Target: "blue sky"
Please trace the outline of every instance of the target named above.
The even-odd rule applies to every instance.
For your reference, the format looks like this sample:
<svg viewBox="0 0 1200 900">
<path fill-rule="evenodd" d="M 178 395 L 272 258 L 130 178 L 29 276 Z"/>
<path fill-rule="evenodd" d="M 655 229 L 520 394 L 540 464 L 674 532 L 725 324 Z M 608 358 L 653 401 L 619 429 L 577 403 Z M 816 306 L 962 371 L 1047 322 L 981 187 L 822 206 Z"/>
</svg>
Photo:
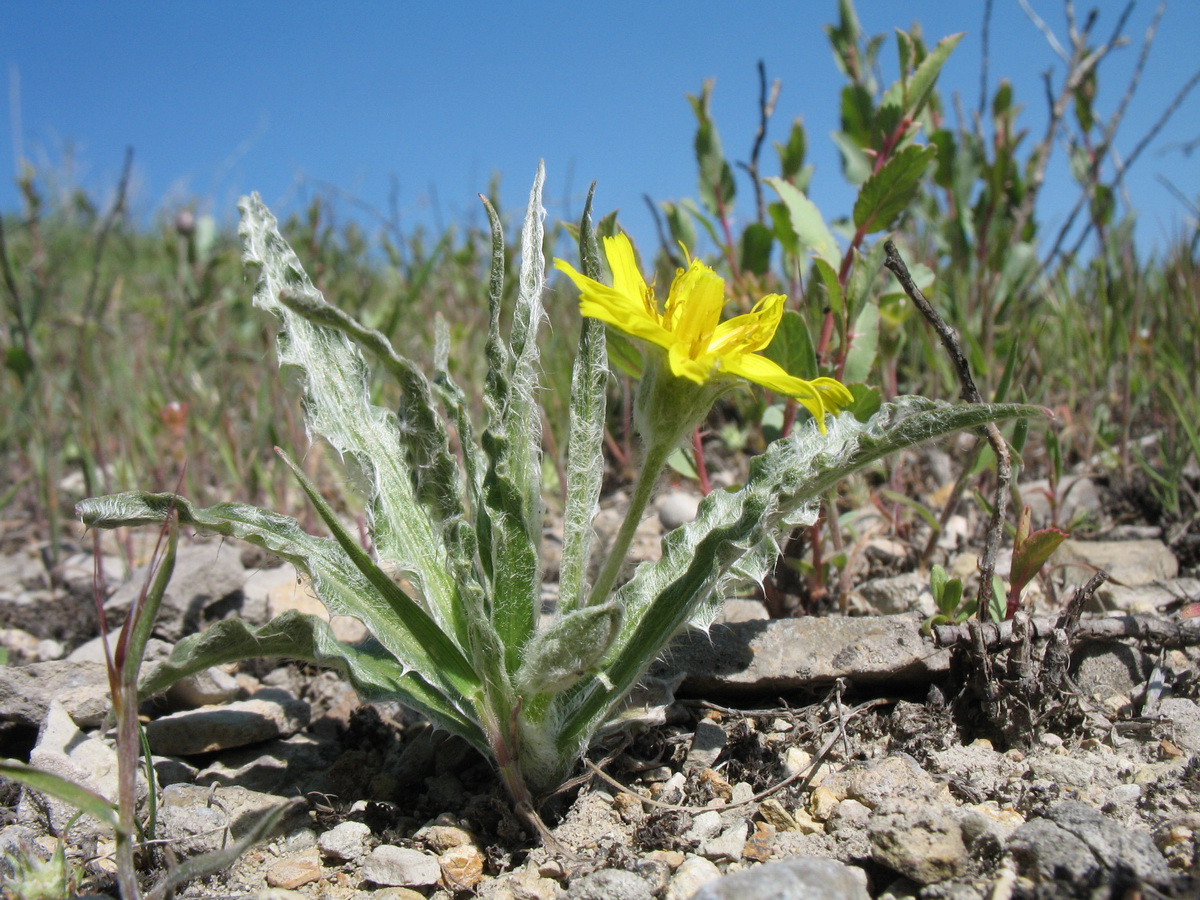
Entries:
<svg viewBox="0 0 1200 900">
<path fill-rule="evenodd" d="M 280 214 L 297 209 L 314 194 L 337 189 L 342 213 L 371 221 L 369 210 L 386 211 L 393 197 L 402 228 L 481 220 L 476 194 L 499 172 L 509 213 L 519 213 L 539 157 L 547 161 L 547 207 L 551 218 L 578 217 L 587 183 L 597 178 L 599 209 L 622 208 L 622 222 L 639 240 L 654 240 L 642 194 L 661 200 L 695 196 L 694 118 L 685 96 L 715 77 L 713 110 L 728 157 L 747 159 L 757 121 L 757 60 L 784 84 L 768 140 L 782 140 L 793 117 L 803 116 L 816 172 L 810 194 L 829 219 L 846 214 L 852 202 L 828 134 L 836 128 L 839 76 L 821 25 L 836 19 L 837 0 L 734 3 L 616 0 L 605 3 L 359 2 L 43 2 L 7 5 L 2 49 L 8 90 L 1 92 L 7 140 L 0 140 L 0 210 L 20 204 L 12 177 L 20 155 L 105 198 L 117 182 L 126 145 L 135 148 L 133 208 L 143 215 L 193 202 L 225 223 L 234 221 L 236 197 L 254 189 Z M 1180 146 L 1200 137 L 1200 96 L 1196 90 L 1142 156 L 1126 183 L 1139 211 L 1139 245 L 1160 248 L 1184 230 L 1188 212 L 1155 177 L 1165 177 L 1195 204 L 1200 196 L 1200 150 L 1187 157 Z M 968 32 L 942 74 L 943 97 L 958 92 L 967 111 L 978 105 L 983 3 L 924 0 L 858 0 L 859 18 L 868 33 L 886 33 L 919 20 L 929 43 L 952 32 Z M 1129 154 L 1198 65 L 1200 2 L 1171 0 L 1117 147 Z M 990 82 L 1012 79 L 1030 142 L 1042 134 L 1047 109 L 1040 73 L 1062 64 L 1015 0 L 994 0 Z M 1119 102 L 1155 5 L 1141 0 L 1125 29 L 1133 41 L 1101 67 L 1099 109 L 1110 110 Z M 1042 206 L 1043 234 L 1053 235 L 1076 196 L 1058 151 Z M 1066 31 L 1061 0 L 1028 0 L 1063 39 Z M 1124 3 L 1101 0 L 1097 38 L 1108 36 Z M 752 216 L 752 196 L 743 178 L 737 213 Z M 884 82 L 895 77 L 894 54 L 884 53 Z M 764 154 L 766 174 L 773 174 L 773 154 Z"/>
</svg>

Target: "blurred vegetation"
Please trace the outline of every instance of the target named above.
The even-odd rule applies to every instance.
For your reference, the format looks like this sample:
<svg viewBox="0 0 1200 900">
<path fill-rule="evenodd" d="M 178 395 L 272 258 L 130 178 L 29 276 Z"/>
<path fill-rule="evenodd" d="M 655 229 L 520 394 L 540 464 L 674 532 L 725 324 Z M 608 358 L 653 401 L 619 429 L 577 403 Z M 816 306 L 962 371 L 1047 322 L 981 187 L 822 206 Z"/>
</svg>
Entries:
<svg viewBox="0 0 1200 900">
<path fill-rule="evenodd" d="M 1196 222 L 1163 254 L 1143 258 L 1131 239 L 1135 210 L 1120 188 L 1138 153 L 1116 162 L 1111 148 L 1139 78 L 1104 94 L 1105 61 L 1122 36 L 1097 37 L 1094 20 L 1071 23 L 1067 56 L 1047 86 L 1048 121 L 1041 135 L 1029 134 L 1010 85 L 1001 79 L 970 113 L 938 91 L 936 76 L 957 38 L 928 46 L 918 27 L 894 33 L 900 70 L 885 79 L 880 59 L 887 37 L 864 35 L 847 0 L 826 32 L 844 80 L 839 90 L 841 175 L 860 192 L 853 210 L 818 211 L 808 198 L 807 135 L 799 118 L 762 158 L 780 92 L 761 66 L 760 126 L 747 161 L 729 161 L 710 111 L 711 83 L 689 99 L 696 118 L 697 200 L 652 203 L 659 222 L 658 242 L 640 234 L 643 261 L 665 286 L 680 263 L 678 245 L 707 247 L 743 311 L 769 290 L 787 293 L 792 312 L 771 352 L 804 377 L 828 373 L 863 384 L 864 401 L 909 392 L 956 399 L 959 385 L 936 339 L 881 264 L 883 239 L 893 236 L 926 293 L 963 338 L 984 395 L 1042 403 L 1058 412 L 1054 437 L 1015 435 L 1024 470 L 1060 477 L 1064 467 L 1087 461 L 1145 499 L 1144 512 L 1183 533 L 1196 520 L 1200 434 L 1200 312 Z M 0 519 L 30 524 L 51 557 L 80 497 L 131 489 L 182 490 L 199 505 L 235 499 L 304 515 L 300 494 L 271 449 L 307 447 L 295 391 L 276 378 L 269 319 L 253 310 L 236 237 L 190 207 L 162 211 L 150 228 L 137 225 L 126 208 L 126 176 L 105 206 L 80 190 L 52 190 L 56 173 L 26 170 L 18 180 L 24 204 L 0 218 L 1 350 Z M 462 384 L 481 386 L 490 238 L 475 227 L 369 235 L 353 221 L 338 226 L 331 203 L 317 198 L 283 229 L 326 298 L 385 334 L 401 352 L 420 362 L 432 360 L 433 314 L 450 323 L 452 368 Z M 553 495 L 578 318 L 572 291 L 555 283 L 545 335 L 547 487 Z M 707 486 L 704 455 L 748 453 L 795 422 L 796 408 L 750 394 L 736 396 L 697 438 L 696 473 Z M 1057 234 L 1043 233 L 1036 205 L 1052 152 L 1067 153 L 1080 198 L 1070 222 Z M 618 475 L 630 448 L 626 410 L 631 359 L 617 361 L 610 443 Z M 302 462 L 332 497 L 344 473 L 319 445 Z M 915 511 L 882 490 L 873 499 L 896 514 L 935 520 L 940 510 Z M 547 253 L 569 256 L 570 225 L 547 230 Z M 892 471 L 885 487 L 903 494 L 910 488 Z"/>
</svg>

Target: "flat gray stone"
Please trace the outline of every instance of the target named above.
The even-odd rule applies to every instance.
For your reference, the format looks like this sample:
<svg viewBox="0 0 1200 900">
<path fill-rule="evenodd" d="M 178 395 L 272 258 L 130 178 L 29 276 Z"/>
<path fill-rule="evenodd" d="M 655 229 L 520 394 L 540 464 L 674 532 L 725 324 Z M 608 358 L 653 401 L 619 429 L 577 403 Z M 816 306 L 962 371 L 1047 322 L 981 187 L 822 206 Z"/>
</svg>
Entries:
<svg viewBox="0 0 1200 900">
<path fill-rule="evenodd" d="M 731 874 L 705 884 L 692 896 L 692 900 L 798 900 L 870 900 L 865 885 L 865 873 L 832 859 L 807 857 L 797 857 L 765 864 Z"/>
<path fill-rule="evenodd" d="M 186 784 L 171 784 L 163 789 L 158 812 L 159 837 L 169 840 L 176 853 L 186 857 L 228 846 L 230 837 L 237 841 L 250 831 L 265 813 L 288 801 L 285 797 L 252 791 L 239 787 L 212 787 Z M 303 804 L 296 803 L 280 824 L 282 831 L 307 823 L 307 811 Z"/>
<path fill-rule="evenodd" d="M 279 690 L 267 689 L 244 701 L 170 714 L 150 722 L 145 729 L 153 753 L 169 756 L 186 756 L 244 746 L 291 735 L 307 725 L 310 717 L 310 705 Z"/>
<path fill-rule="evenodd" d="M 302 732 L 285 739 L 272 740 L 238 748 L 222 753 L 206 767 L 196 772 L 192 780 L 196 784 L 238 785 L 258 792 L 287 794 L 297 784 L 304 784 L 308 790 L 320 790 L 326 786 L 324 780 L 329 764 L 322 741 Z"/>
<path fill-rule="evenodd" d="M 175 708 L 192 708 L 234 701 L 241 688 L 234 676 L 217 667 L 211 667 L 179 680 L 168 689 L 167 700 Z"/>
<path fill-rule="evenodd" d="M 174 643 L 185 635 L 199 631 L 212 622 L 239 612 L 244 599 L 242 588 L 249 574 L 242 565 L 236 545 L 221 541 L 210 541 L 202 543 L 181 544 L 178 549 L 173 574 L 162 600 L 154 629 L 155 636 Z M 130 579 L 118 588 L 104 605 L 108 628 L 120 627 L 132 603 L 137 599 L 148 576 L 147 566 L 134 571 Z"/>
<path fill-rule="evenodd" d="M 1178 575 L 1178 560 L 1164 542 L 1157 540 L 1107 541 L 1085 541 L 1069 539 L 1062 543 L 1052 558 L 1052 564 L 1079 567 L 1068 577 L 1071 582 L 1082 584 L 1086 582 L 1094 570 L 1102 570 L 1108 573 L 1111 582 L 1128 587 L 1135 587 L 1174 578 Z"/>
<path fill-rule="evenodd" d="M 1200 708 L 1195 701 L 1185 698 L 1169 698 L 1161 701 L 1158 708 L 1159 715 L 1171 723 L 1171 735 L 1175 744 L 1189 754 L 1200 753 Z"/>
<path fill-rule="evenodd" d="M 1157 583 L 1128 587 L 1107 582 L 1096 593 L 1095 604 L 1107 611 L 1118 611 L 1134 614 L 1147 614 L 1160 613 L 1166 607 L 1179 602 L 1180 598 L 1200 596 L 1200 579 L 1190 578 L 1176 578 Z"/>
<path fill-rule="evenodd" d="M 935 611 L 928 576 L 913 572 L 890 577 L 872 579 L 859 585 L 855 592 L 878 613 L 886 615 L 901 614 L 916 611 L 925 616 L 932 615 Z"/>
<path fill-rule="evenodd" d="M 747 840 L 749 825 L 745 819 L 740 819 L 724 828 L 720 833 L 704 841 L 697 850 L 698 854 L 711 860 L 719 860 L 734 861 L 740 860 Z"/>
<path fill-rule="evenodd" d="M 1110 642 L 1093 642 L 1085 644 L 1073 654 L 1072 663 L 1075 681 L 1084 696 L 1102 701 L 1115 695 L 1130 696 L 1144 684 L 1153 668 L 1154 662 L 1152 657 L 1133 646 L 1114 641 Z"/>
<path fill-rule="evenodd" d="M 744 622 L 715 626 L 708 632 L 692 631 L 680 636 L 671 646 L 664 662 L 657 664 L 650 673 L 666 679 L 685 672 L 684 689 L 710 696 L 796 690 L 829 684 L 845 676 L 862 685 L 887 683 L 892 686 L 922 684 L 949 669 L 949 651 L 936 649 L 931 640 L 920 634 L 921 616 L 910 614 L 897 616 L 805 618 Z"/>
<path fill-rule="evenodd" d="M 118 794 L 118 761 L 114 747 L 104 740 L 83 734 L 61 704 L 52 702 L 29 760 L 30 765 L 73 782 L 114 801 Z M 66 834 L 68 823 L 75 819 L 79 809 L 69 803 L 26 789 L 22 793 L 18 806 L 18 819 L 21 823 L 37 827 L 54 834 Z M 110 827 L 87 815 L 81 815 L 69 829 L 73 840 L 89 837 L 106 837 L 110 835 Z M 139 778 L 138 791 L 141 798 L 147 793 L 144 782 Z"/>
<path fill-rule="evenodd" d="M 632 872 L 615 869 L 602 869 L 572 881 L 567 893 L 568 900 L 653 900 L 652 886 L 647 880 Z"/>
<path fill-rule="evenodd" d="M 83 727 L 97 727 L 112 708 L 105 665 L 97 663 L 56 660 L 20 666 L 0 666 L 0 721 L 11 721 L 34 727 L 40 726 L 45 719 L 51 702 L 58 701 L 73 721 Z"/>
<path fill-rule="evenodd" d="M 724 729 L 715 722 L 708 719 L 701 719 L 697 724 L 693 737 L 684 765 L 685 770 L 697 768 L 711 768 L 716 762 L 726 743 L 726 735 Z"/>
<path fill-rule="evenodd" d="M 437 857 L 418 850 L 385 844 L 377 847 L 362 861 L 362 874 L 365 879 L 379 885 L 404 887 L 425 886 L 436 884 L 441 876 L 441 870 Z"/>
<path fill-rule="evenodd" d="M 1064 801 L 1051 806 L 1044 816 L 1032 819 L 1016 829 L 1007 844 L 1021 874 L 1039 883 L 1082 883 L 1097 888 L 1104 884 L 1114 888 L 1113 895 L 1120 896 L 1139 879 L 1155 882 L 1165 880 L 1168 874 L 1167 866 L 1148 833 L 1135 831 L 1107 818 L 1097 810 L 1076 801 Z"/>
</svg>

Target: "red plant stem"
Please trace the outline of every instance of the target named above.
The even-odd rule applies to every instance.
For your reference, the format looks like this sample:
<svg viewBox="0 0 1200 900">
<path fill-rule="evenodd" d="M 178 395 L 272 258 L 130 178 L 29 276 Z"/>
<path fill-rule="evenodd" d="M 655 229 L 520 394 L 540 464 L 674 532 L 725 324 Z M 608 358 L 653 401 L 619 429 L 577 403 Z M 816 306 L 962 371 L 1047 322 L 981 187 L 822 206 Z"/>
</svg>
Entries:
<svg viewBox="0 0 1200 900">
<path fill-rule="evenodd" d="M 904 138 L 913 120 L 906 114 L 897 124 L 893 132 L 885 137 L 875 157 L 872 174 L 877 174 L 886 164 L 891 154 Z M 871 224 L 869 219 L 857 227 L 849 246 L 842 259 L 838 274 L 838 282 L 844 297 L 855 253 L 862 245 Z M 843 302 L 844 328 L 844 338 L 839 349 L 835 377 L 842 380 L 848 355 L 853 343 L 854 335 L 851 329 L 853 324 L 850 320 L 851 309 L 848 303 Z M 827 349 L 833 326 L 833 312 L 828 310 L 822 331 L 821 340 L 818 350 L 818 358 L 822 357 Z"/>
<path fill-rule="evenodd" d="M 694 462 L 700 489 L 703 496 L 707 496 L 712 490 L 704 456 L 701 427 L 697 427 L 692 434 L 692 439 Z"/>
<path fill-rule="evenodd" d="M 816 598 L 823 595 L 825 590 L 825 579 L 822 571 L 823 565 L 822 527 L 825 519 L 823 507 L 817 521 L 809 527 L 810 541 L 812 548 L 812 574 L 809 580 L 810 598 Z"/>
</svg>

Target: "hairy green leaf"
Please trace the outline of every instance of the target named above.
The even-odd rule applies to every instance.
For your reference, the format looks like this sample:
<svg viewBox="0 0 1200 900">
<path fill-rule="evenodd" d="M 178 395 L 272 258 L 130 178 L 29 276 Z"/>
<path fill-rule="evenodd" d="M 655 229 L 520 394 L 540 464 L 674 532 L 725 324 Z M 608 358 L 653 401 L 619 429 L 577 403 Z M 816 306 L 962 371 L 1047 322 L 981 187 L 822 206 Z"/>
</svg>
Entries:
<svg viewBox="0 0 1200 900">
<path fill-rule="evenodd" d="M 324 306 L 324 300 L 308 278 L 294 252 L 280 234 L 275 219 L 256 194 L 241 201 L 242 218 L 239 230 L 245 245 L 244 261 L 260 268 L 259 288 L 254 299 L 257 306 L 279 317 L 284 327 L 278 338 L 280 363 L 300 368 L 304 374 L 306 418 L 310 428 L 359 466 L 370 492 L 374 544 L 382 561 L 404 573 L 444 629 L 454 632 L 460 630 L 463 619 L 456 587 L 444 563 L 447 551 L 441 533 L 418 498 L 412 470 L 406 461 L 400 423 L 394 413 L 370 403 L 366 365 L 360 351 L 344 332 L 301 316 L 279 299 L 286 294 L 292 304 L 303 304 L 314 311 Z"/>
<path fill-rule="evenodd" d="M 314 591 L 331 613 L 357 616 L 396 660 L 400 672 L 412 668 L 431 678 L 445 678 L 455 671 L 468 691 L 470 679 L 466 672 L 461 654 L 447 650 L 447 658 L 435 658 L 430 652 L 429 617 L 393 583 L 384 595 L 355 564 L 336 540 L 308 535 L 293 518 L 243 504 L 221 504 L 206 508 L 196 508 L 186 499 L 173 494 L 129 492 L 84 500 L 76 506 L 86 526 L 106 528 L 158 524 L 174 509 L 182 522 L 208 532 L 244 540 L 286 559 L 311 578 Z M 417 625 L 419 634 L 410 629 L 409 620 Z M 453 697 L 458 689 L 444 687 Z"/>
<path fill-rule="evenodd" d="M 600 320 L 584 317 L 572 377 L 563 537 L 559 582 L 559 607 L 566 612 L 584 602 L 586 594 L 586 573 L 594 537 L 592 523 L 597 512 L 604 471 L 603 443 L 606 411 L 606 389 L 608 380 L 606 328 Z M 587 197 L 579 231 L 579 248 L 583 275 L 596 280 L 600 278 L 600 246 L 591 222 L 594 182 Z"/>
<path fill-rule="evenodd" d="M 349 645 L 337 640 L 327 622 L 317 617 L 289 610 L 257 629 L 241 619 L 221 620 L 200 633 L 186 636 L 176 644 L 168 658 L 148 664 L 139 686 L 140 695 L 149 697 L 161 692 L 179 680 L 213 666 L 250 658 L 282 658 L 300 660 L 337 671 L 351 683 L 360 696 L 367 700 L 397 700 L 425 714 L 436 724 L 462 736 L 478 747 L 487 747 L 478 726 L 421 675 L 412 670 L 404 671 L 393 656 L 376 639 L 360 645 Z"/>
<path fill-rule="evenodd" d="M 625 610 L 622 628 L 602 666 L 607 680 L 589 679 L 568 694 L 572 702 L 558 740 L 563 748 L 588 736 L 669 640 L 716 596 L 727 596 L 738 583 L 761 580 L 774 562 L 774 536 L 783 528 L 815 520 L 818 502 L 824 493 L 850 474 L 894 452 L 948 433 L 1010 418 L 1045 415 L 1043 408 L 1013 404 L 952 406 L 914 397 L 888 403 L 866 425 L 846 413 L 829 422 L 827 435 L 821 435 L 815 425 L 797 430 L 754 459 L 746 484 L 736 492 L 715 491 L 704 499 L 695 520 L 664 537 L 662 559 L 641 565 L 632 580 L 618 590 L 614 598 Z"/>
</svg>

